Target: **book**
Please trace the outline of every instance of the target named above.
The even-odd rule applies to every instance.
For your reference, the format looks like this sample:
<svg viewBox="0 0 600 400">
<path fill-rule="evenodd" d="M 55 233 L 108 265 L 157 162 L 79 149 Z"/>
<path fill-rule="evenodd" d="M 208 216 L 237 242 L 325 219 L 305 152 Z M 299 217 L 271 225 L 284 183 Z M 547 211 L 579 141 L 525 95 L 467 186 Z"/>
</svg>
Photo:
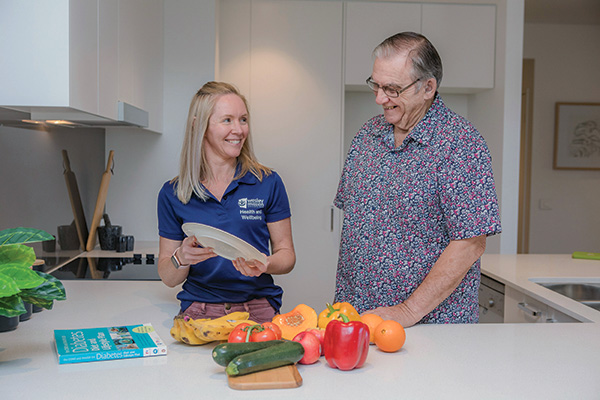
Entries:
<svg viewBox="0 0 600 400">
<path fill-rule="evenodd" d="M 159 356 L 167 354 L 167 347 L 150 323 L 134 325 L 96 328 L 61 330 L 54 330 L 54 334 L 59 364 L 112 360 L 138 357 Z"/>
</svg>

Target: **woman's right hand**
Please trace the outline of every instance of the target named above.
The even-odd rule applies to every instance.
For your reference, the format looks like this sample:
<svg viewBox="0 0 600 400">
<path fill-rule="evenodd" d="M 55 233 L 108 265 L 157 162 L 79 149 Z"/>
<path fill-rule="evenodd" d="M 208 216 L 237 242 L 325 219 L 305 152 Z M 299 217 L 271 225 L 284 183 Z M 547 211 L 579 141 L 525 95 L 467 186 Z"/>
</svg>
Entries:
<svg viewBox="0 0 600 400">
<path fill-rule="evenodd" d="M 184 239 L 181 245 L 177 251 L 177 257 L 182 265 L 190 265 L 199 263 L 206 260 L 217 256 L 213 249 L 209 247 L 199 247 L 199 243 L 193 235 Z"/>
</svg>

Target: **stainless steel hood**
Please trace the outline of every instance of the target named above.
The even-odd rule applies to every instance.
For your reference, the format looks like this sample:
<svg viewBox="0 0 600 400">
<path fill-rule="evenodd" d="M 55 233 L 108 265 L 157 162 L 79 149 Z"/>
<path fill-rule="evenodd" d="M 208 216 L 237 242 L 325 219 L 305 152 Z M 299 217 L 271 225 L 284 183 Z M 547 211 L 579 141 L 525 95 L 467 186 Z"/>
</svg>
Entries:
<svg viewBox="0 0 600 400">
<path fill-rule="evenodd" d="M 72 127 L 132 127 L 147 128 L 149 119 L 148 112 L 124 102 L 119 101 L 117 104 L 117 120 L 111 119 L 68 107 L 16 106 L 4 106 L 0 107 L 0 125 L 32 128 L 36 126 L 47 126 L 56 125 Z"/>
</svg>

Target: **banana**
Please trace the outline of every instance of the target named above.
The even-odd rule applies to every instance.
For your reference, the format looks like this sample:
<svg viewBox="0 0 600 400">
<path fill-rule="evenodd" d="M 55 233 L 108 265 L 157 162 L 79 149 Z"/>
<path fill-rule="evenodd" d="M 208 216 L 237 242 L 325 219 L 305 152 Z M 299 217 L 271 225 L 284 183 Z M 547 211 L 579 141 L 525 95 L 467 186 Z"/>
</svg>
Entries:
<svg viewBox="0 0 600 400">
<path fill-rule="evenodd" d="M 181 342 L 182 341 L 181 334 L 181 329 L 179 321 L 182 318 L 175 317 L 173 321 L 173 326 L 170 331 L 171 336 L 176 340 Z"/>
<path fill-rule="evenodd" d="M 206 340 L 199 337 L 194 333 L 194 329 L 188 322 L 183 319 L 180 320 L 181 332 L 181 338 L 184 343 L 191 345 L 200 345 L 207 344 L 213 340 Z"/>
<path fill-rule="evenodd" d="M 224 316 L 214 319 L 194 319 L 178 316 L 174 318 L 173 325 L 170 332 L 172 337 L 181 342 L 191 345 L 202 345 L 214 341 L 227 340 L 232 330 L 240 323 L 246 322 L 252 325 L 256 324 L 254 321 L 248 320 L 249 313 L 245 312 L 234 312 Z"/>
<path fill-rule="evenodd" d="M 247 322 L 252 324 L 256 324 L 252 321 L 248 320 L 249 314 L 246 312 L 234 312 L 222 317 L 206 321 L 192 320 L 186 322 L 193 327 L 195 335 L 201 340 L 215 341 L 220 340 L 227 340 L 232 330 L 239 324 L 243 322 Z"/>
</svg>

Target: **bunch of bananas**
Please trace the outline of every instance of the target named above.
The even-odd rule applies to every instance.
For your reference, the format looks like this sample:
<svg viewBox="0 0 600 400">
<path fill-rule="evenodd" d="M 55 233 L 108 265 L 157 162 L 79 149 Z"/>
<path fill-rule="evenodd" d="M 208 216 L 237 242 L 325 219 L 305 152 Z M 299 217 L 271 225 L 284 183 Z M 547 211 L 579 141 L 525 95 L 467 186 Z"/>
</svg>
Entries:
<svg viewBox="0 0 600 400">
<path fill-rule="evenodd" d="M 191 345 L 201 345 L 220 340 L 227 340 L 232 330 L 239 324 L 245 322 L 249 323 L 253 325 L 255 322 L 248 320 L 250 314 L 246 312 L 234 312 L 219 318 L 213 319 L 192 319 L 188 317 L 176 316 L 174 319 L 174 324 L 170 332 L 172 337 L 181 342 Z"/>
</svg>

